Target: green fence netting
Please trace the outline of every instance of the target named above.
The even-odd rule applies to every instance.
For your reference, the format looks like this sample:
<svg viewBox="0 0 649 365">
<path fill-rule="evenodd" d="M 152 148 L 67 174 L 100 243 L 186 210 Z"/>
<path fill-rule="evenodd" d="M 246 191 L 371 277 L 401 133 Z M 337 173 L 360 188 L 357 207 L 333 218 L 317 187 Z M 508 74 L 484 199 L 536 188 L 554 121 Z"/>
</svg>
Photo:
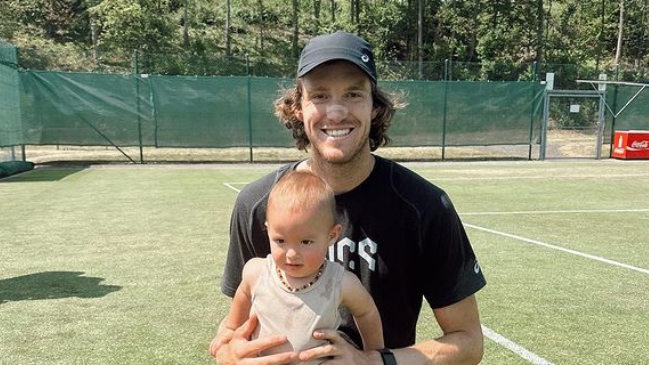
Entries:
<svg viewBox="0 0 649 365">
<path fill-rule="evenodd" d="M 0 44 L 0 147 L 24 145 L 65 145 L 80 146 L 217 148 L 226 147 L 292 147 L 294 143 L 290 134 L 277 120 L 273 113 L 273 104 L 282 89 L 293 84 L 293 79 L 246 76 L 183 76 L 40 71 L 18 69 L 16 49 L 6 42 Z M 406 95 L 407 107 L 397 114 L 390 131 L 394 146 L 474 146 L 539 144 L 544 88 L 536 82 L 422 81 L 383 81 L 380 87 Z M 629 109 L 626 113 L 631 117 L 636 111 Z"/>
<path fill-rule="evenodd" d="M 289 147 L 293 145 L 292 138 L 273 114 L 273 103 L 280 89 L 289 85 L 292 80 L 254 77 L 229 77 L 144 75 L 18 71 L 18 96 L 5 103 L 6 116 L 0 123 L 2 130 L 14 132 L 9 139 L 6 132 L 0 138 L 0 146 L 24 144 L 38 145 L 190 147 Z M 393 81 L 380 84 L 386 89 L 406 93 L 408 106 L 397 115 L 390 133 L 395 146 L 455 146 L 528 144 L 537 142 L 540 126 L 542 90 L 538 84 L 530 82 L 455 82 Z"/>
<path fill-rule="evenodd" d="M 533 82 L 411 82 L 388 82 L 388 86 L 408 91 L 408 107 L 397 115 L 391 133 L 397 146 L 479 146 L 533 144 L 537 143 L 541 125 L 543 89 Z"/>
<path fill-rule="evenodd" d="M 291 136 L 279 123 L 273 113 L 272 105 L 280 88 L 286 86 L 286 80 L 282 79 L 244 77 L 198 77 L 176 76 L 148 76 L 154 107 L 153 121 L 156 126 L 155 147 L 162 147 L 283 147 L 292 145 Z"/>
<path fill-rule="evenodd" d="M 649 83 L 644 86 L 634 85 L 623 86 L 625 85 L 607 85 L 606 95 L 606 99 L 608 106 L 611 110 L 606 112 L 608 125 L 612 126 L 612 129 L 624 131 L 629 130 L 649 130 Z"/>
<path fill-rule="evenodd" d="M 23 141 L 21 136 L 22 128 L 20 122 L 20 96 L 18 72 L 17 62 L 18 62 L 16 49 L 11 45 L 0 40 L 0 146 L 18 145 Z"/>
<path fill-rule="evenodd" d="M 107 145 L 126 146 L 153 145 L 155 127 L 151 118 L 152 106 L 146 84 L 140 82 L 132 75 L 75 73 L 40 72 L 26 71 L 19 74 L 21 93 L 21 117 L 23 128 L 23 144 L 44 145 L 77 145 L 84 146 L 95 145 L 102 146 Z"/>
</svg>

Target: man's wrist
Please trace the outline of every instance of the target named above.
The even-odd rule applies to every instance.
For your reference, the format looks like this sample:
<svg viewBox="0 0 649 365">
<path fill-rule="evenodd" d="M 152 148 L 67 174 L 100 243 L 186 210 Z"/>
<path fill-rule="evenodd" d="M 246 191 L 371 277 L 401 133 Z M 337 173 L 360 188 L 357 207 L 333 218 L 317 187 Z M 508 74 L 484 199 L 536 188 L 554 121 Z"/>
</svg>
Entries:
<svg viewBox="0 0 649 365">
<path fill-rule="evenodd" d="M 393 353 L 390 349 L 386 348 L 381 349 L 377 350 L 379 353 L 381 357 L 382 361 L 384 365 L 397 365 L 396 359 Z"/>
</svg>

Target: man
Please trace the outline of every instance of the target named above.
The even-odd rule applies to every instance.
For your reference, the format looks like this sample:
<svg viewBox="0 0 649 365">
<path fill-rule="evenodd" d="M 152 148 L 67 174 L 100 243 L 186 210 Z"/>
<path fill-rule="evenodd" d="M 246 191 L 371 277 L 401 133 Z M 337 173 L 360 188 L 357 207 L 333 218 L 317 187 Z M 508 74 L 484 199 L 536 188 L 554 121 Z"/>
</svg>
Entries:
<svg viewBox="0 0 649 365">
<path fill-rule="evenodd" d="M 301 352 L 287 352 L 265 357 L 256 357 L 262 350 L 282 344 L 287 338 L 281 334 L 264 339 L 248 341 L 258 322 L 253 316 L 232 335 L 217 334 L 215 340 L 222 344 L 212 354 L 220 365 L 240 363 L 253 364 L 279 364 L 308 361 L 317 358 L 343 364 L 478 364 L 483 356 L 483 341 L 475 293 L 486 284 L 462 224 L 448 196 L 440 189 L 401 165 L 374 155 L 373 151 L 390 141 L 386 133 L 399 104 L 377 86 L 377 77 L 371 45 L 351 33 L 338 32 L 313 38 L 304 49 L 299 62 L 296 87 L 287 91 L 276 103 L 276 113 L 287 128 L 291 129 L 298 148 L 308 151 L 308 159 L 285 166 L 245 187 L 238 196 L 231 220 L 231 240 L 222 285 L 223 293 L 232 297 L 241 279 L 241 269 L 249 258 L 266 256 L 269 251 L 268 239 L 264 229 L 264 218 L 268 193 L 280 176 L 291 170 L 309 170 L 324 179 L 334 191 L 344 227 L 341 238 L 329 251 L 329 259 L 339 262 L 356 274 L 375 300 L 382 318 L 386 349 L 379 351 L 363 351 L 353 322 L 348 316 L 340 330 L 322 329 L 313 333 L 316 339 L 327 340 L 330 344 Z M 415 343 L 416 325 L 424 297 L 428 302 L 443 333 L 441 337 Z"/>
</svg>

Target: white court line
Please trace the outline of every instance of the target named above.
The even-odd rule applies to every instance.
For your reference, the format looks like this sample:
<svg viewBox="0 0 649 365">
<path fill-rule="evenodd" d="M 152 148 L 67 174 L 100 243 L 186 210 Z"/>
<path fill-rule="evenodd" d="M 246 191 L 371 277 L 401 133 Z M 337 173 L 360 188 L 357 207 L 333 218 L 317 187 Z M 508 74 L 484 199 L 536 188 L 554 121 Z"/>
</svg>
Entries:
<svg viewBox="0 0 649 365">
<path fill-rule="evenodd" d="M 469 224 L 464 223 L 465 226 L 490 233 L 503 236 L 557 250 L 583 257 L 599 261 L 613 265 L 637 271 L 649 275 L 649 270 L 644 269 L 604 258 L 568 249 L 523 237 Z M 482 329 L 485 336 L 515 353 L 524 359 L 535 365 L 555 365 L 543 358 L 531 352 L 517 344 L 482 325 Z M 585 211 L 571 211 L 574 212 L 635 212 L 640 211 L 642 212 L 649 211 L 649 209 L 641 209 L 637 210 L 607 210 Z M 504 214 L 519 214 L 538 213 L 540 212 L 504 212 Z M 556 211 L 559 213 L 568 211 Z M 480 215 L 485 213 L 476 213 Z M 497 211 L 495 214 L 499 214 Z"/>
<path fill-rule="evenodd" d="M 576 213 L 638 213 L 649 212 L 649 208 L 644 209 L 640 208 L 641 209 L 603 209 L 581 210 L 554 210 L 532 211 L 513 211 L 505 212 L 507 211 L 500 212 L 496 211 L 488 212 L 477 212 L 461 213 L 462 216 L 495 215 L 507 215 L 530 214 L 546 214 L 569 213 L 573 214 Z"/>
<path fill-rule="evenodd" d="M 535 240 L 507 233 L 465 223 L 464 226 L 490 233 L 492 234 L 499 235 L 529 243 L 564 252 L 590 259 L 602 262 L 616 266 L 640 272 L 649 276 L 649 270 L 647 269 L 637 267 L 616 261 L 597 256 L 561 247 Z"/>
<path fill-rule="evenodd" d="M 238 193 L 242 190 L 237 188 L 236 188 L 232 185 L 230 184 L 244 184 L 242 183 L 224 183 L 222 184 L 229 188 L 233 190 Z"/>
<path fill-rule="evenodd" d="M 482 325 L 482 330 L 485 336 L 489 338 L 500 345 L 510 350 L 518 355 L 524 359 L 535 365 L 554 365 L 553 363 L 531 352 L 517 344 L 502 336 L 490 329 Z"/>
</svg>

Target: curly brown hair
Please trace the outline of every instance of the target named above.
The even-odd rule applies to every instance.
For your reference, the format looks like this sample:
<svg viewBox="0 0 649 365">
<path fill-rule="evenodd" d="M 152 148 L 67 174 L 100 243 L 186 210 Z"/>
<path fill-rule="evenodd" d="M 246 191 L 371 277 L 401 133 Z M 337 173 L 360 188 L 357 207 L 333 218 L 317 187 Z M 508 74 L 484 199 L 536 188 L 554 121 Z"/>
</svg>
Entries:
<svg viewBox="0 0 649 365">
<path fill-rule="evenodd" d="M 371 151 L 375 151 L 378 147 L 390 145 L 391 139 L 386 135 L 396 111 L 406 105 L 399 101 L 400 97 L 381 89 L 374 83 L 372 83 L 372 96 L 373 106 L 376 111 L 376 116 L 372 119 L 369 138 Z M 275 102 L 275 114 L 283 125 L 290 130 L 295 141 L 295 145 L 298 150 L 306 150 L 310 143 L 305 132 L 303 123 L 296 116 L 297 111 L 299 111 L 302 97 L 301 84 L 300 79 L 298 79 L 295 87 L 287 89 L 281 91 L 281 95 Z"/>
</svg>

